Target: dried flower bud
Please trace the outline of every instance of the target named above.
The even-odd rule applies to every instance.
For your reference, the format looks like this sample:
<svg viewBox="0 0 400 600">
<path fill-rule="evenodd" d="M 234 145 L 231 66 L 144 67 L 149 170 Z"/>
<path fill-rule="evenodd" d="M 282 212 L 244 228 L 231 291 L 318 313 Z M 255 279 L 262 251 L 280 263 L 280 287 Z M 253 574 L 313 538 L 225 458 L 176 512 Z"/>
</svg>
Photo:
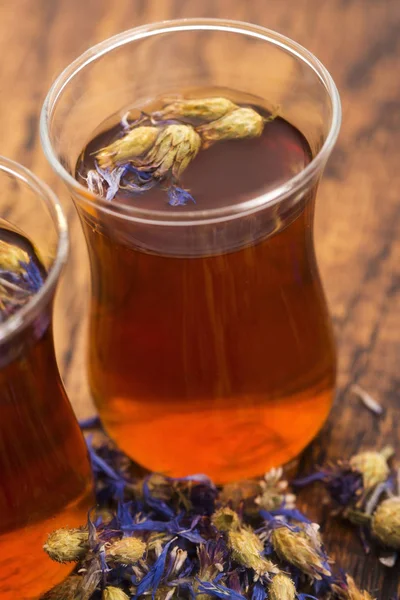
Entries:
<svg viewBox="0 0 400 600">
<path fill-rule="evenodd" d="M 146 544 L 138 538 L 132 537 L 125 537 L 113 543 L 107 550 L 107 557 L 112 559 L 115 563 L 129 565 L 136 563 L 143 555 L 146 549 Z"/>
<path fill-rule="evenodd" d="M 45 551 L 52 560 L 62 563 L 77 562 L 85 557 L 89 549 L 88 538 L 88 532 L 82 529 L 72 529 L 62 528 L 52 532 L 48 537 L 46 542 L 43 547 Z"/>
<path fill-rule="evenodd" d="M 135 164 L 145 169 L 152 169 L 154 178 L 162 178 L 170 171 L 176 180 L 180 176 L 197 154 L 201 146 L 201 138 L 192 126 L 181 124 L 173 124 L 167 126 L 160 132 L 156 141 L 143 160 Z"/>
<path fill-rule="evenodd" d="M 9 272 L 19 273 L 23 269 L 23 265 L 29 263 L 30 259 L 28 254 L 23 250 L 17 246 L 15 246 L 4 241 L 0 240 L 0 270 L 11 271 Z"/>
<path fill-rule="evenodd" d="M 324 558 L 316 546 L 316 540 L 307 535 L 303 529 L 301 532 L 293 531 L 285 526 L 272 530 L 271 540 L 275 551 L 281 559 L 286 561 L 298 568 L 304 573 L 314 579 L 322 579 L 323 575 L 328 576 L 332 575 Z"/>
<path fill-rule="evenodd" d="M 366 451 L 353 456 L 350 460 L 350 465 L 353 470 L 362 473 L 364 488 L 368 490 L 385 481 L 389 475 L 390 471 L 388 466 L 387 461 L 393 454 L 393 448 L 386 448 L 380 452 L 372 451 Z"/>
<path fill-rule="evenodd" d="M 255 499 L 255 503 L 261 508 L 268 511 L 274 510 L 280 507 L 291 509 L 295 507 L 296 496 L 294 494 L 286 493 L 288 486 L 288 482 L 282 479 L 283 473 L 282 467 L 277 469 L 271 469 L 264 477 L 264 481 L 260 482 L 261 493 Z"/>
<path fill-rule="evenodd" d="M 104 589 L 102 597 L 103 600 L 129 600 L 129 598 L 127 594 L 121 589 L 113 586 L 108 586 Z"/>
<path fill-rule="evenodd" d="M 238 530 L 230 530 L 228 533 L 228 547 L 230 548 L 233 560 L 246 567 L 254 569 L 258 574 L 273 573 L 279 572 L 279 569 L 270 561 L 261 555 L 264 549 L 263 543 L 251 528 L 246 527 Z"/>
<path fill-rule="evenodd" d="M 240 521 L 237 513 L 228 507 L 225 507 L 218 510 L 213 514 L 212 519 L 212 523 L 218 530 L 226 532 L 240 528 Z"/>
<path fill-rule="evenodd" d="M 158 120 L 177 119 L 181 118 L 200 119 L 204 122 L 210 122 L 218 119 L 237 108 L 237 105 L 225 98 L 219 97 L 213 98 L 187 99 L 177 99 L 166 106 L 160 111 L 153 113 L 152 117 Z"/>
<path fill-rule="evenodd" d="M 238 108 L 217 120 L 197 128 L 206 147 L 217 141 L 233 139 L 238 139 L 258 137 L 262 134 L 264 126 L 264 120 L 261 115 L 251 108 Z"/>
<path fill-rule="evenodd" d="M 82 580 L 81 576 L 73 576 L 75 575 L 69 577 L 57 585 L 40 597 L 40 600 L 75 600 L 77 597 L 77 591 Z"/>
<path fill-rule="evenodd" d="M 400 497 L 392 497 L 394 498 L 389 498 L 380 503 L 372 517 L 371 527 L 374 535 L 382 544 L 396 550 L 400 550 Z"/>
<path fill-rule="evenodd" d="M 296 591 L 295 586 L 293 582 L 290 577 L 282 573 L 277 573 L 279 574 L 275 575 L 272 581 L 269 585 L 269 596 L 268 596 L 270 600 L 295 600 L 296 595 Z"/>
<path fill-rule="evenodd" d="M 155 142 L 158 136 L 160 131 L 157 127 L 147 126 L 140 126 L 133 129 L 120 139 L 101 149 L 96 155 L 96 159 L 100 168 L 104 169 L 108 168 L 112 168 L 138 158 L 148 152 Z"/>
</svg>

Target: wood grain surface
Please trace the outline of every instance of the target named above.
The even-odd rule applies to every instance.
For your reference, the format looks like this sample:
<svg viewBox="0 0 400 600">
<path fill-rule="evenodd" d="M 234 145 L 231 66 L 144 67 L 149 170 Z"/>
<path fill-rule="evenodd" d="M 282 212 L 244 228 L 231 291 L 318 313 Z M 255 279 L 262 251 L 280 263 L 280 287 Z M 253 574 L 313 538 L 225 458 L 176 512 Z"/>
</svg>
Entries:
<svg viewBox="0 0 400 600">
<path fill-rule="evenodd" d="M 343 123 L 341 134 L 320 187 L 316 228 L 318 257 L 336 328 L 340 359 L 338 398 L 328 423 L 316 441 L 304 454 L 301 464 L 303 471 L 313 462 L 347 457 L 358 449 L 392 443 L 400 450 L 398 437 L 400 424 L 399 389 L 400 311 L 400 175 L 399 158 L 400 136 L 400 2 L 396 0 L 158 0 L 0 0 L 0 57 L 1 64 L 0 125 L 1 153 L 26 165 L 49 183 L 62 199 L 71 227 L 72 250 L 68 267 L 58 293 L 56 331 L 58 357 L 70 398 L 79 417 L 89 416 L 94 411 L 85 384 L 84 368 L 85 318 L 89 275 L 85 246 L 76 214 L 63 186 L 46 163 L 38 138 L 38 119 L 43 99 L 52 81 L 67 64 L 88 47 L 122 30 L 152 21 L 180 17 L 220 17 L 243 20 L 267 26 L 295 39 L 316 54 L 333 75 L 342 97 Z M 324 520 L 329 549 L 340 564 L 354 574 L 356 580 L 380 600 L 388 600 L 395 596 L 397 587 L 396 568 L 391 570 L 378 565 L 376 557 L 366 557 L 356 536 L 336 521 L 327 518 L 320 491 L 316 488 L 302 495 L 303 506 L 316 518 Z M 377 420 L 350 391 L 350 384 L 357 382 L 379 400 L 385 408 L 384 416 Z"/>
</svg>

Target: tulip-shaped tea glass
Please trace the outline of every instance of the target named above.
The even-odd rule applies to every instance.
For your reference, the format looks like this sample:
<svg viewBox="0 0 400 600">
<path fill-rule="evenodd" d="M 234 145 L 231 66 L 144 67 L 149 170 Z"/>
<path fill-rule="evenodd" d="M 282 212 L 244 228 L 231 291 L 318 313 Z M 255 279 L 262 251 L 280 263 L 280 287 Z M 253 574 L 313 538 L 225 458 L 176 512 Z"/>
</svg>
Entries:
<svg viewBox="0 0 400 600">
<path fill-rule="evenodd" d="M 0 157 L 0 455 L 0 596 L 2 600 L 33 599 L 63 579 L 71 571 L 71 566 L 52 562 L 42 548 L 48 534 L 54 529 L 65 526 L 74 527 L 86 523 L 88 510 L 93 503 L 91 474 L 85 442 L 63 387 L 57 367 L 52 336 L 52 305 L 61 270 L 66 260 L 68 245 L 67 225 L 58 200 L 50 190 L 26 169 L 7 159 Z M 30 291 L 33 295 L 25 302 L 25 294 Z"/>
<path fill-rule="evenodd" d="M 92 282 L 88 366 L 90 387 L 106 429 L 126 453 L 146 468 L 175 476 L 204 471 L 220 483 L 259 474 L 294 457 L 318 433 L 330 410 L 335 386 L 335 352 L 331 324 L 318 272 L 313 241 L 313 213 L 318 182 L 340 128 L 340 101 L 330 74 L 312 54 L 289 39 L 260 27 L 235 22 L 197 19 L 154 24 L 122 33 L 87 51 L 62 73 L 50 90 L 42 112 L 41 135 L 46 156 L 67 185 L 80 216 L 90 254 Z M 83 148 L 109 127 L 112 114 L 129 130 L 129 110 L 182 97 L 200 98 L 225 97 L 238 104 L 256 106 L 279 117 L 267 124 L 258 140 L 236 140 L 217 144 L 199 153 L 186 170 L 194 200 L 183 206 L 172 206 L 145 195 L 126 201 L 110 200 L 90 190 L 76 170 Z M 202 194 L 194 192 L 202 184 Z"/>
</svg>

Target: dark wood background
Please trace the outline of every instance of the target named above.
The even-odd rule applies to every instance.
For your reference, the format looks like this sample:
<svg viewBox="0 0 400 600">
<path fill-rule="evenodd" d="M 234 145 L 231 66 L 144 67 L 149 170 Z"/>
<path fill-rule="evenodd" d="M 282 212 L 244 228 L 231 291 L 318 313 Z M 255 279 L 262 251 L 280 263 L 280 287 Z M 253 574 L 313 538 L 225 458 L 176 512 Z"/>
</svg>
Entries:
<svg viewBox="0 0 400 600">
<path fill-rule="evenodd" d="M 339 88 L 343 104 L 343 124 L 341 134 L 320 188 L 316 230 L 318 257 L 336 327 L 340 355 L 339 390 L 338 399 L 327 426 L 302 459 L 303 470 L 313 461 L 348 457 L 358 449 L 392 443 L 400 450 L 398 438 L 400 419 L 399 397 L 400 303 L 400 4 L 398 0 L 28 0 L 0 0 L 0 125 L 1 153 L 23 163 L 47 181 L 61 197 L 70 221 L 73 248 L 66 273 L 58 294 L 56 332 L 58 356 L 70 398 L 80 418 L 94 412 L 84 382 L 83 356 L 88 273 L 85 248 L 77 217 L 61 182 L 57 181 L 42 153 L 38 136 L 38 119 L 43 99 L 53 79 L 68 63 L 88 47 L 119 31 L 152 21 L 178 17 L 220 17 L 243 20 L 267 26 L 295 39 L 316 54 L 331 72 Z M 366 558 L 356 537 L 337 522 L 330 520 L 325 525 L 329 549 L 343 568 L 347 569 L 380 600 L 388 600 L 396 594 L 396 568 L 390 571 L 379 565 L 374 557 Z M 358 382 L 385 406 L 385 415 L 378 420 L 349 392 L 351 382 Z M 317 519 L 326 516 L 318 489 L 304 494 L 302 501 Z"/>
</svg>

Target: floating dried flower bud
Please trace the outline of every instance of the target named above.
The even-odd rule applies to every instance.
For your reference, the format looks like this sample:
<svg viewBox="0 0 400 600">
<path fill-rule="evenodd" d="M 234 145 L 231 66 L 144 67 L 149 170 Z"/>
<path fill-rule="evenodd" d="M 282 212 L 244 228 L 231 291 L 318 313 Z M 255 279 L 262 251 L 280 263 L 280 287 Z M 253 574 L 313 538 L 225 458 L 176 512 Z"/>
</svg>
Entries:
<svg viewBox="0 0 400 600">
<path fill-rule="evenodd" d="M 52 560 L 62 563 L 77 562 L 85 557 L 89 549 L 88 538 L 88 532 L 82 529 L 72 529 L 62 528 L 52 532 L 48 537 L 46 542 L 43 547 L 45 551 Z"/>
<path fill-rule="evenodd" d="M 15 246 L 4 241 L 0 240 L 0 270 L 9 271 L 15 273 L 21 273 L 24 269 L 24 264 L 29 263 L 30 259 L 28 253 L 22 249 L 17 246 Z"/>
<path fill-rule="evenodd" d="M 194 128 L 189 125 L 179 124 L 171 124 L 162 129 L 158 136 L 156 141 L 142 161 L 135 163 L 138 166 L 145 170 L 152 169 L 154 178 L 161 178 L 170 173 L 177 180 L 197 154 L 201 146 L 201 138 Z"/>
<path fill-rule="evenodd" d="M 81 583 L 82 579 L 80 576 L 74 575 L 69 577 L 57 585 L 40 597 L 40 600 L 76 600 L 77 596 L 77 592 Z"/>
<path fill-rule="evenodd" d="M 272 544 L 275 551 L 281 559 L 286 561 L 298 568 L 304 573 L 313 579 L 322 579 L 322 576 L 330 576 L 331 572 L 324 556 L 318 550 L 315 546 L 315 540 L 306 535 L 304 530 L 298 531 L 293 531 L 285 526 L 276 528 L 272 531 L 271 538 Z"/>
<path fill-rule="evenodd" d="M 129 600 L 129 596 L 121 589 L 113 586 L 108 586 L 103 590 L 102 600 Z"/>
<path fill-rule="evenodd" d="M 400 550 L 400 497 L 393 497 L 387 499 L 380 503 L 372 517 L 371 528 L 374 536 L 384 545 L 396 550 Z"/>
<path fill-rule="evenodd" d="M 155 143 L 160 131 L 157 127 L 149 126 L 140 126 L 133 129 L 121 138 L 106 146 L 96 153 L 96 159 L 99 165 L 102 169 L 113 168 L 143 156 Z"/>
<path fill-rule="evenodd" d="M 279 573 L 275 575 L 268 587 L 270 600 L 295 600 L 296 595 L 296 591 L 295 586 L 291 578 L 283 573 Z"/>
<path fill-rule="evenodd" d="M 115 563 L 128 565 L 132 565 L 142 558 L 146 548 L 146 544 L 138 538 L 132 537 L 125 537 L 113 543 L 107 550 L 107 558 L 111 558 Z"/>
<path fill-rule="evenodd" d="M 246 527 L 238 530 L 233 529 L 228 532 L 228 544 L 233 560 L 246 567 L 251 568 L 259 574 L 272 573 L 278 573 L 279 569 L 272 562 L 260 555 L 264 549 L 263 543 L 252 529 Z"/>
<path fill-rule="evenodd" d="M 159 120 L 177 119 L 181 118 L 198 119 L 204 122 L 210 122 L 218 119 L 237 108 L 237 105 L 225 98 L 221 97 L 210 97 L 212 98 L 189 99 L 178 99 L 167 105 L 160 111 L 153 113 L 152 118 Z"/>
<path fill-rule="evenodd" d="M 380 452 L 372 451 L 368 451 L 362 452 L 354 456 L 350 460 L 350 467 L 355 471 L 357 471 L 362 474 L 364 487 L 367 491 L 368 490 L 383 482 L 388 478 L 390 471 L 387 461 L 393 454 L 393 448 L 387 447 Z"/>
<path fill-rule="evenodd" d="M 237 513 L 228 507 L 224 507 L 216 511 L 212 516 L 212 524 L 220 531 L 229 532 L 227 531 L 235 530 L 240 528 L 240 521 Z"/>
<path fill-rule="evenodd" d="M 238 108 L 217 120 L 197 128 L 206 147 L 210 146 L 212 143 L 223 140 L 235 139 L 252 138 L 261 136 L 264 126 L 264 118 L 252 108 Z"/>
</svg>

